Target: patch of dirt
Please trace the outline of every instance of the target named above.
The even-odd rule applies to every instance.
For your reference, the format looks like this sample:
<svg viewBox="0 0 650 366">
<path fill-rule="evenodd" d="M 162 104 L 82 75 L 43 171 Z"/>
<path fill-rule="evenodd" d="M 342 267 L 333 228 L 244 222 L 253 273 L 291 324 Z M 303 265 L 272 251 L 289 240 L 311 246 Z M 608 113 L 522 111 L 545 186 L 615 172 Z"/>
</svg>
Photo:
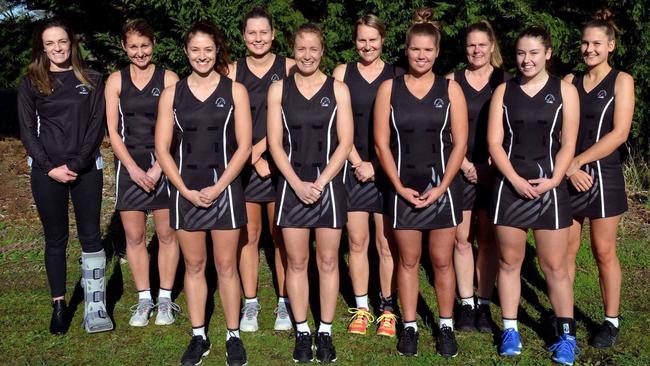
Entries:
<svg viewBox="0 0 650 366">
<path fill-rule="evenodd" d="M 13 138 L 0 138 L 0 183 L 0 219 L 8 226 L 17 221 L 30 220 L 38 220 L 38 218 L 31 191 L 29 175 L 30 169 L 26 162 L 27 156 L 26 152 L 20 140 Z"/>
</svg>

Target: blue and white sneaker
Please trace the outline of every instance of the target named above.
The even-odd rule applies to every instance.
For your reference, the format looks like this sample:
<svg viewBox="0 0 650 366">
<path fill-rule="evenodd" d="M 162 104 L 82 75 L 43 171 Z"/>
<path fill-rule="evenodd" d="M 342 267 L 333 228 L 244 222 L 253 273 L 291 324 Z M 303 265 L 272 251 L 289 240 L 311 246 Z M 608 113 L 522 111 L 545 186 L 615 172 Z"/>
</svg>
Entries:
<svg viewBox="0 0 650 366">
<path fill-rule="evenodd" d="M 579 353 L 579 348 L 577 347 L 576 340 L 575 336 L 566 335 L 562 335 L 556 343 L 549 347 L 549 351 L 553 352 L 552 360 L 562 365 L 568 365 L 570 366 L 574 364 L 575 358 Z"/>
<path fill-rule="evenodd" d="M 499 352 L 501 356 L 508 356 L 512 357 L 521 354 L 522 348 L 521 337 L 519 332 L 513 328 L 509 328 L 504 330 L 501 341 L 500 350 Z"/>
</svg>

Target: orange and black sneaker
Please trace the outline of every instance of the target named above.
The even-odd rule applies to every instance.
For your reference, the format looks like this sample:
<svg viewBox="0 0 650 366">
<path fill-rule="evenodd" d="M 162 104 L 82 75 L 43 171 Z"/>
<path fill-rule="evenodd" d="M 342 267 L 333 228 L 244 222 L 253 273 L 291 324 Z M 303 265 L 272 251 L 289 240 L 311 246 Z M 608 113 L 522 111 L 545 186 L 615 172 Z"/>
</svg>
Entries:
<svg viewBox="0 0 650 366">
<path fill-rule="evenodd" d="M 378 327 L 377 330 L 377 335 L 392 337 L 396 336 L 396 327 L 397 319 L 396 315 L 389 311 L 385 310 L 382 315 L 377 318 Z"/>
<path fill-rule="evenodd" d="M 347 311 L 352 314 L 353 314 L 351 318 L 350 323 L 348 327 L 348 333 L 364 335 L 366 334 L 367 328 L 368 323 L 374 322 L 374 316 L 365 308 L 351 308 Z"/>
</svg>

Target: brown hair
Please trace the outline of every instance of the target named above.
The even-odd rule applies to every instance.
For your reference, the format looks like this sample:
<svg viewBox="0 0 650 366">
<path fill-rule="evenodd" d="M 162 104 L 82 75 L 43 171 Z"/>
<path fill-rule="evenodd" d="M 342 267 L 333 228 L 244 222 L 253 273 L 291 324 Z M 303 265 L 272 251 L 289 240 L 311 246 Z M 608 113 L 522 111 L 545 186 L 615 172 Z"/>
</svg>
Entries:
<svg viewBox="0 0 650 366">
<path fill-rule="evenodd" d="M 216 58 L 214 68 L 215 71 L 224 76 L 228 75 L 229 71 L 228 65 L 229 61 L 229 56 L 228 47 L 223 32 L 213 23 L 209 21 L 197 21 L 184 36 L 184 47 L 187 51 L 187 47 L 191 39 L 198 33 L 203 33 L 211 37 L 216 47 Z"/>
<path fill-rule="evenodd" d="M 263 18 L 267 20 L 271 29 L 273 29 L 273 22 L 271 16 L 265 8 L 260 6 L 255 6 L 244 15 L 242 22 L 242 32 L 244 32 L 248 21 L 250 19 Z"/>
<path fill-rule="evenodd" d="M 606 34 L 609 40 L 615 40 L 618 35 L 620 34 L 620 30 L 614 21 L 613 22 L 614 14 L 608 9 L 604 8 L 595 12 L 590 21 L 586 23 L 582 30 L 583 34 L 587 28 L 601 28 Z"/>
<path fill-rule="evenodd" d="M 155 36 L 152 27 L 148 24 L 146 20 L 142 19 L 136 19 L 128 21 L 122 28 L 121 37 L 122 44 L 126 45 L 128 33 L 135 33 L 139 35 L 147 37 L 153 44 L 155 41 Z"/>
<path fill-rule="evenodd" d="M 410 45 L 411 38 L 415 35 L 427 35 L 433 37 L 436 47 L 439 48 L 440 40 L 441 39 L 440 26 L 438 22 L 432 20 L 434 14 L 432 8 L 417 8 L 413 18 L 414 24 L 408 29 L 406 37 L 406 46 Z"/>
<path fill-rule="evenodd" d="M 529 26 L 520 32 L 516 40 L 515 44 L 517 44 L 521 39 L 526 37 L 539 38 L 545 49 L 545 50 L 552 49 L 552 43 L 551 36 L 545 28 L 538 26 Z"/>
<path fill-rule="evenodd" d="M 33 34 L 32 45 L 32 60 L 28 66 L 27 76 L 31 82 L 39 91 L 45 95 L 51 95 L 53 88 L 52 81 L 49 74 L 50 65 L 50 61 L 45 52 L 42 37 L 43 33 L 49 28 L 58 27 L 63 29 L 66 33 L 70 42 L 70 55 L 69 59 L 75 76 L 78 80 L 90 89 L 94 88 L 86 72 L 80 50 L 76 35 L 68 25 L 62 19 L 45 19 L 37 26 Z"/>
<path fill-rule="evenodd" d="M 492 53 L 491 52 L 490 63 L 494 68 L 501 68 L 503 65 L 503 59 L 500 50 L 499 44 L 494 31 L 489 21 L 485 20 L 481 20 L 481 21 L 470 25 L 467 31 L 467 35 L 473 32 L 482 32 L 487 34 L 489 41 L 494 45 L 494 49 Z"/>
<path fill-rule="evenodd" d="M 323 49 L 325 48 L 323 33 L 321 29 L 315 24 L 311 23 L 306 23 L 299 26 L 294 32 L 292 40 L 292 47 L 295 46 L 295 42 L 298 36 L 304 33 L 311 33 L 316 35 L 319 39 Z"/>
<path fill-rule="evenodd" d="M 373 14 L 366 14 L 358 19 L 355 23 L 353 37 L 355 41 L 357 37 L 357 33 L 359 26 L 364 25 L 375 29 L 380 33 L 381 38 L 385 38 L 387 33 L 385 24 L 380 18 Z"/>
</svg>

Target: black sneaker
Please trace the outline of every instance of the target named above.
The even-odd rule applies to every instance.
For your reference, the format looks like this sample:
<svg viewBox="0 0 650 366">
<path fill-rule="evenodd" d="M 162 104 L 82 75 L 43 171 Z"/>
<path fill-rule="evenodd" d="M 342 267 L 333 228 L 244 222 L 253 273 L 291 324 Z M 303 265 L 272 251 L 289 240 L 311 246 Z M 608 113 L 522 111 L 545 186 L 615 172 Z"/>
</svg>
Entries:
<svg viewBox="0 0 650 366">
<path fill-rule="evenodd" d="M 439 335 L 438 335 L 436 344 L 438 352 L 445 357 L 455 357 L 458 353 L 458 348 L 453 329 L 449 326 L 443 325 L 439 330 Z"/>
<path fill-rule="evenodd" d="M 330 363 L 335 362 L 337 358 L 335 348 L 332 341 L 332 336 L 328 333 L 322 332 L 316 334 L 315 340 L 316 346 L 316 358 L 317 362 L 322 363 Z"/>
<path fill-rule="evenodd" d="M 50 325 L 49 330 L 51 334 L 60 335 L 65 334 L 67 330 L 66 319 L 66 304 L 65 300 L 60 299 L 52 302 L 52 313 Z"/>
<path fill-rule="evenodd" d="M 458 313 L 457 318 L 455 324 L 456 328 L 460 331 L 475 331 L 476 329 L 475 323 L 476 319 L 476 315 L 477 311 L 470 305 L 462 305 Z"/>
<path fill-rule="evenodd" d="M 400 355 L 407 356 L 417 356 L 418 339 L 419 335 L 417 331 L 412 327 L 408 327 L 403 329 L 402 333 L 397 346 L 397 350 Z"/>
<path fill-rule="evenodd" d="M 247 365 L 247 356 L 244 347 L 243 343 L 239 337 L 232 337 L 226 342 L 226 346 L 227 366 L 242 366 Z"/>
<path fill-rule="evenodd" d="M 619 329 L 612 324 L 611 322 L 606 320 L 600 325 L 592 335 L 590 341 L 590 345 L 596 348 L 606 348 L 613 347 L 617 340 Z"/>
<path fill-rule="evenodd" d="M 189 366 L 200 365 L 202 362 L 202 358 L 206 356 L 210 353 L 211 344 L 208 338 L 205 339 L 201 336 L 193 336 L 186 350 L 181 359 L 181 366 Z"/>
<path fill-rule="evenodd" d="M 495 328 L 495 324 L 491 316 L 490 308 L 490 304 L 481 304 L 476 311 L 476 327 L 479 332 L 488 333 L 493 333 Z"/>
<path fill-rule="evenodd" d="M 295 347 L 293 353 L 293 361 L 296 363 L 308 363 L 313 360 L 312 341 L 310 333 L 306 332 L 296 332 L 295 339 Z"/>
</svg>

